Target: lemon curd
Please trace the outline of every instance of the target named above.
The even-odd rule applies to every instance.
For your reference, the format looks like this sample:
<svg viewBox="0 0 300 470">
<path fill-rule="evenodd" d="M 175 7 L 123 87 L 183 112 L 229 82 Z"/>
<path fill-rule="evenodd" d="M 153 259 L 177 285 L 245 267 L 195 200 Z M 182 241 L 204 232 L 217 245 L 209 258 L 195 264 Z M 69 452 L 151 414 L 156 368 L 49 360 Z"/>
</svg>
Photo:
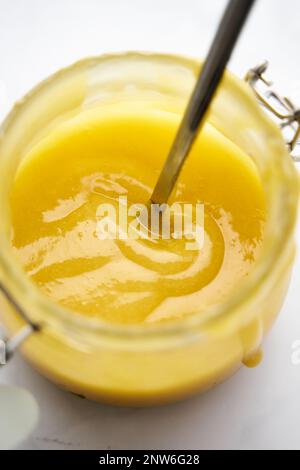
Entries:
<svg viewBox="0 0 300 470">
<path fill-rule="evenodd" d="M 101 241 L 97 235 L 97 209 L 100 204 L 109 202 L 116 206 L 119 196 L 126 196 L 129 203 L 147 203 L 179 124 L 180 116 L 175 112 L 158 110 L 148 105 L 136 105 L 108 106 L 83 112 L 57 127 L 32 148 L 18 169 L 11 197 L 13 246 L 27 273 L 48 297 L 72 311 L 90 317 L 96 317 L 111 323 L 148 325 L 159 322 L 171 322 L 202 311 L 213 305 L 223 302 L 252 269 L 262 244 L 265 213 L 265 203 L 261 182 L 255 166 L 247 155 L 209 124 L 204 127 L 189 156 L 170 202 L 204 203 L 204 244 L 196 250 L 186 250 L 186 240 L 118 239 Z"/>
<path fill-rule="evenodd" d="M 43 375 L 61 387 L 85 397 L 114 404 L 138 406 L 172 402 L 211 387 L 228 377 L 243 365 L 256 366 L 262 357 L 260 348 L 280 309 L 288 288 L 295 250 L 294 233 L 299 193 L 299 179 L 279 130 L 262 111 L 249 87 L 227 71 L 209 113 L 207 123 L 199 135 L 185 164 L 170 202 L 204 207 L 202 242 L 189 251 L 185 239 L 100 239 L 98 230 L 104 214 L 98 209 L 107 203 L 116 208 L 125 197 L 129 205 L 147 203 L 169 151 L 201 66 L 198 62 L 182 57 L 131 52 L 85 59 L 57 73 L 31 91 L 12 111 L 0 129 L 0 320 L 11 338 L 31 322 L 38 326 L 21 345 L 22 354 Z M 116 220 L 119 232 L 123 229 L 122 220 Z"/>
</svg>

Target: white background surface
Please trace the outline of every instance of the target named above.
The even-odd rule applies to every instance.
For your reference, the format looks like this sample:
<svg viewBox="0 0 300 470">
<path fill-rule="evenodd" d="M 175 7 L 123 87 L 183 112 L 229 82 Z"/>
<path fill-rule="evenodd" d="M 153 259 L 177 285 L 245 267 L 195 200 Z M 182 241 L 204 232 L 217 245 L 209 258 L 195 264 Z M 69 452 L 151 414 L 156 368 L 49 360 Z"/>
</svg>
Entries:
<svg viewBox="0 0 300 470">
<path fill-rule="evenodd" d="M 35 394 L 41 409 L 40 423 L 34 433 L 21 447 L 29 449 L 173 449 L 282 449 L 300 448 L 300 366 L 292 365 L 292 344 L 300 338 L 300 260 L 298 256 L 289 293 L 280 317 L 265 343 L 265 355 L 263 363 L 254 370 L 243 369 L 221 386 L 205 394 L 176 405 L 147 409 L 122 409 L 91 403 L 59 390 L 32 370 L 17 355 L 8 366 L 0 370 L 0 381 L 23 386 Z M 85 56 L 132 49 L 174 52 L 201 57 L 205 54 L 225 2 L 220 0 L 0 0 L 0 118 L 4 116 L 14 101 L 39 81 L 59 68 Z M 272 63 L 271 72 L 283 90 L 300 100 L 300 69 L 299 48 L 300 26 L 300 0 L 259 0 L 230 65 L 231 70 L 242 76 L 246 70 L 266 58 Z M 299 229 L 297 237 L 300 244 Z"/>
</svg>

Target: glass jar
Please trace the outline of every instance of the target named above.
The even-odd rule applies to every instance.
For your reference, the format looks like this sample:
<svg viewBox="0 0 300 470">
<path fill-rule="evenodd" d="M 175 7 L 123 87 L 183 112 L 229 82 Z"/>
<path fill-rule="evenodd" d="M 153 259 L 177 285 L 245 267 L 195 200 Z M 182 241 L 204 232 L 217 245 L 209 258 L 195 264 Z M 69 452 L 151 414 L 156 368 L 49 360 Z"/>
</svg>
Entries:
<svg viewBox="0 0 300 470">
<path fill-rule="evenodd" d="M 181 57 L 155 54 L 128 53 L 87 59 L 59 72 L 38 86 L 16 105 L 2 126 L 0 135 L 0 280 L 2 290 L 0 312 L 2 321 L 11 336 L 25 326 L 24 315 L 39 328 L 22 343 L 22 351 L 27 360 L 46 377 L 68 390 L 92 399 L 118 404 L 139 405 L 169 402 L 206 389 L 223 380 L 240 367 L 243 362 L 251 362 L 279 311 L 287 290 L 295 251 L 294 235 L 298 198 L 298 176 L 279 129 L 261 109 L 253 93 L 248 85 L 227 72 L 209 113 L 208 120 L 220 131 L 246 152 L 258 168 L 264 188 L 268 213 L 263 250 L 251 274 L 226 302 L 200 313 L 173 323 L 148 327 L 107 324 L 103 321 L 84 317 L 53 303 L 29 279 L 16 259 L 10 243 L 11 227 L 9 197 L 17 168 L 29 149 L 55 126 L 89 107 L 103 106 L 109 103 L 141 101 L 155 103 L 158 109 L 170 109 L 183 112 L 201 66 L 197 61 Z"/>
</svg>

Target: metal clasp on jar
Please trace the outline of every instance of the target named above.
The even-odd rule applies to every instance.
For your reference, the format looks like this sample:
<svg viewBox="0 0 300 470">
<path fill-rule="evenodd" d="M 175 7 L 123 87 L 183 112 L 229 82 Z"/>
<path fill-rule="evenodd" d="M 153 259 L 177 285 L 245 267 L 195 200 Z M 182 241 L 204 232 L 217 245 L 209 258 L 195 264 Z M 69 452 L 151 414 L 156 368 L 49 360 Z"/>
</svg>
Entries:
<svg viewBox="0 0 300 470">
<path fill-rule="evenodd" d="M 5 338 L 0 341 L 0 367 L 6 364 L 10 360 L 14 353 L 23 342 L 28 337 L 33 333 L 40 331 L 41 326 L 31 321 L 27 314 L 21 306 L 16 302 L 14 298 L 6 288 L 0 283 L 0 291 L 20 316 L 26 323 L 17 333 L 10 338 Z"/>
<path fill-rule="evenodd" d="M 281 95 L 271 87 L 274 84 L 265 77 L 265 73 L 268 67 L 268 62 L 266 62 L 249 70 L 245 78 L 246 82 L 252 87 L 258 100 L 263 106 L 275 119 L 278 123 L 282 131 L 289 150 L 294 161 L 296 162 L 300 162 L 300 108 L 296 106 L 289 98 Z"/>
</svg>

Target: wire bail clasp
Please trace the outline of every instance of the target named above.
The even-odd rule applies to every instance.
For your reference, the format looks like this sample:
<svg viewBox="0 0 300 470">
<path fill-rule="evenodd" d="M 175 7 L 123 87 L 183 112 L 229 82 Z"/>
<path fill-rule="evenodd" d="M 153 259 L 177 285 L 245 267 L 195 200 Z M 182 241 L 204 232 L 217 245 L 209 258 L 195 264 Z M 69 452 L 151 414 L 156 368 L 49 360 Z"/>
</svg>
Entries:
<svg viewBox="0 0 300 470">
<path fill-rule="evenodd" d="M 259 101 L 266 110 L 277 119 L 292 157 L 296 162 L 300 162 L 300 108 L 296 106 L 289 98 L 282 96 L 277 92 L 272 89 L 273 83 L 264 76 L 268 68 L 269 64 L 267 61 L 249 70 L 244 80 L 250 85 Z"/>
<path fill-rule="evenodd" d="M 0 284 L 0 291 L 1 293 L 25 322 L 25 325 L 10 338 L 6 337 L 2 339 L 0 337 L 0 368 L 6 364 L 12 357 L 14 353 L 25 340 L 34 333 L 41 331 L 41 325 L 34 322 L 30 319 L 25 311 L 14 298 L 8 290 L 4 286 L 1 282 Z"/>
</svg>

